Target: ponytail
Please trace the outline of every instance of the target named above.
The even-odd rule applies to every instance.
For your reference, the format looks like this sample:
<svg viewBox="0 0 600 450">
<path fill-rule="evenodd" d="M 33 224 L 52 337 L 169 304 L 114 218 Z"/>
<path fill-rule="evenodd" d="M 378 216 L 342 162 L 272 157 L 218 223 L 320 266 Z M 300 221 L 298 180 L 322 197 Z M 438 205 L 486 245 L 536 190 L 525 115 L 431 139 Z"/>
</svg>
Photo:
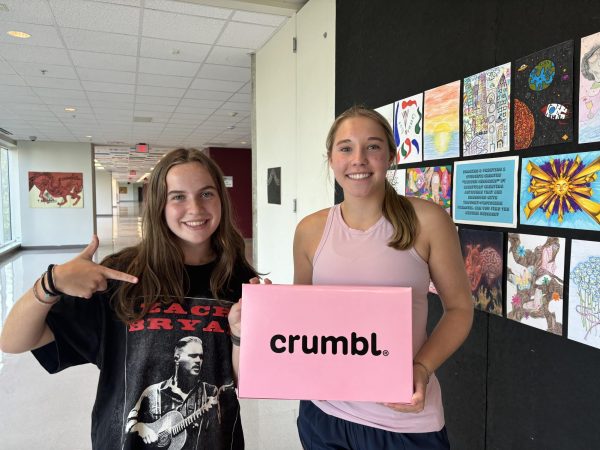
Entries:
<svg viewBox="0 0 600 450">
<path fill-rule="evenodd" d="M 407 198 L 398 194 L 387 179 L 385 182 L 385 190 L 383 204 L 383 215 L 392 225 L 394 229 L 394 234 L 387 245 L 398 250 L 406 250 L 412 247 L 415 241 L 418 229 L 418 220 L 413 206 Z"/>
</svg>

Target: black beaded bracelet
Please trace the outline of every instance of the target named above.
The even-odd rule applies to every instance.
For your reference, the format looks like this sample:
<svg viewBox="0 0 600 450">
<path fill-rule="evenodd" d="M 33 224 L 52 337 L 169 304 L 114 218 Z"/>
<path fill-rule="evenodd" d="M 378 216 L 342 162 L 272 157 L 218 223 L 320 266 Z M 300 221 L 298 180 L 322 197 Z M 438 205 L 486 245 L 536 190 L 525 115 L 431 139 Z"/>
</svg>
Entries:
<svg viewBox="0 0 600 450">
<path fill-rule="evenodd" d="M 55 286 L 53 278 L 53 272 L 55 265 L 56 264 L 50 264 L 48 267 L 46 274 L 47 274 L 47 278 L 49 290 L 54 294 L 52 295 L 64 295 L 64 293 L 58 290 Z"/>
<path fill-rule="evenodd" d="M 48 296 L 56 296 L 56 294 L 49 289 L 46 285 L 46 283 L 44 279 L 47 273 L 48 272 L 44 272 L 40 277 L 40 283 L 43 290 L 47 297 Z"/>
<path fill-rule="evenodd" d="M 237 336 L 232 333 L 230 335 L 231 340 L 233 344 L 234 345 L 239 347 L 241 342 L 241 340 L 240 336 Z"/>
</svg>

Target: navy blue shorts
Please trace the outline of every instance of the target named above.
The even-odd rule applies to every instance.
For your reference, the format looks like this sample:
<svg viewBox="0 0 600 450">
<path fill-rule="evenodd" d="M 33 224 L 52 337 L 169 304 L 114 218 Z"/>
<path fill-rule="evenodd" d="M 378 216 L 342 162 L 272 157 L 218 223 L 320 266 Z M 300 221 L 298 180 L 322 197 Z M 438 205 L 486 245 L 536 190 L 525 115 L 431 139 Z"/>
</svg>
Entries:
<svg viewBox="0 0 600 450">
<path fill-rule="evenodd" d="M 297 422 L 300 439 L 305 450 L 386 450 L 390 449 L 407 450 L 448 450 L 450 447 L 445 426 L 439 432 L 413 433 L 398 433 L 359 424 L 334 417 L 325 413 L 310 401 L 300 401 L 299 416 Z"/>
</svg>

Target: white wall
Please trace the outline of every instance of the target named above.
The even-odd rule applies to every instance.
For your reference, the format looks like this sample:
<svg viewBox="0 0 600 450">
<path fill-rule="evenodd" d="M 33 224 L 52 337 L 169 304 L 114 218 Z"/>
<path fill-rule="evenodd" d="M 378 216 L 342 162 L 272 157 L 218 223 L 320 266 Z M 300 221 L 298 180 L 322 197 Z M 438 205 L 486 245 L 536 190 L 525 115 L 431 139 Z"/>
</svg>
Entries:
<svg viewBox="0 0 600 450">
<path fill-rule="evenodd" d="M 135 202 L 139 201 L 138 188 L 143 185 L 140 183 L 128 183 L 126 182 L 117 184 L 120 187 L 127 187 L 127 194 L 118 194 L 120 202 Z"/>
<path fill-rule="evenodd" d="M 310 0 L 255 56 L 255 128 L 253 148 L 256 186 L 255 211 L 255 263 L 259 272 L 268 272 L 274 283 L 291 283 L 293 279 L 292 243 L 295 226 L 305 215 L 333 204 L 333 177 L 327 178 L 328 169 L 325 160 L 325 140 L 328 129 L 334 118 L 335 56 L 335 0 Z M 267 169 L 271 167 L 281 167 L 282 205 L 267 204 Z M 292 51 L 292 39 L 297 36 L 297 54 Z M 297 212 L 293 211 L 296 198 Z"/>
<path fill-rule="evenodd" d="M 104 170 L 95 170 L 95 175 L 96 213 L 98 215 L 113 215 L 112 202 L 112 174 Z"/>
<path fill-rule="evenodd" d="M 93 205 L 95 200 L 93 195 L 92 184 L 93 156 L 91 145 L 78 143 L 40 142 L 19 141 L 17 145 L 18 165 L 18 174 L 20 193 L 19 199 L 21 214 L 22 247 L 41 246 L 87 245 L 94 231 Z M 83 208 L 33 208 L 29 207 L 28 191 L 28 171 L 67 172 L 83 172 Z"/>
</svg>

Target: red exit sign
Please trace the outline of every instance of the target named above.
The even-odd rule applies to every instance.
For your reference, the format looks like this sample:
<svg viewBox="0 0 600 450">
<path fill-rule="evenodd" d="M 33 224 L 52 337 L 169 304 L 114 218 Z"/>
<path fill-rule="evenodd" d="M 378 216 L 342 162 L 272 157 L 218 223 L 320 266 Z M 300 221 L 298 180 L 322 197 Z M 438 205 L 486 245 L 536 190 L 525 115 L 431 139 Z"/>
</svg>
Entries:
<svg viewBox="0 0 600 450">
<path fill-rule="evenodd" d="M 136 152 L 141 153 L 148 153 L 149 149 L 149 148 L 148 144 L 142 143 L 138 143 L 140 144 L 136 144 Z"/>
</svg>

